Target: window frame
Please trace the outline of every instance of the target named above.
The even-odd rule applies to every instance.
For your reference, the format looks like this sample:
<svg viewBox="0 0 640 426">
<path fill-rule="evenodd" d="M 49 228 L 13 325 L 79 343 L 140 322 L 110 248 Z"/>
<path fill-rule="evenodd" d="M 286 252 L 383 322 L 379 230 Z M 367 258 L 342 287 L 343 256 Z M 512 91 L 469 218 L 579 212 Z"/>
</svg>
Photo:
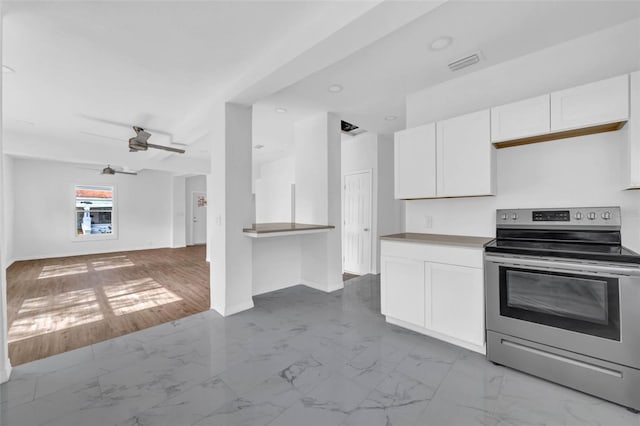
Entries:
<svg viewBox="0 0 640 426">
<path fill-rule="evenodd" d="M 74 184 L 71 189 L 72 195 L 72 207 L 73 211 L 72 216 L 72 241 L 77 242 L 97 241 L 108 240 L 117 240 L 119 228 L 118 223 L 117 190 L 117 186 L 114 184 Z M 78 234 L 77 230 L 76 189 L 79 187 L 89 187 L 111 189 L 112 193 L 111 222 L 112 232 L 108 234 Z"/>
</svg>

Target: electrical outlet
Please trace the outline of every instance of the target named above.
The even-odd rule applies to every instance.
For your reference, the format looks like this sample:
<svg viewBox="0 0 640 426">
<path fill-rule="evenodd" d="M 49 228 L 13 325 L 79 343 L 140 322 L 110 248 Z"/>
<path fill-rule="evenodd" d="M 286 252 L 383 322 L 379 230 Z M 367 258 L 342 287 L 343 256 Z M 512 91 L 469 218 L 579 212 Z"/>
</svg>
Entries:
<svg viewBox="0 0 640 426">
<path fill-rule="evenodd" d="M 429 215 L 424 215 L 424 227 L 429 229 L 433 227 L 433 217 Z"/>
</svg>

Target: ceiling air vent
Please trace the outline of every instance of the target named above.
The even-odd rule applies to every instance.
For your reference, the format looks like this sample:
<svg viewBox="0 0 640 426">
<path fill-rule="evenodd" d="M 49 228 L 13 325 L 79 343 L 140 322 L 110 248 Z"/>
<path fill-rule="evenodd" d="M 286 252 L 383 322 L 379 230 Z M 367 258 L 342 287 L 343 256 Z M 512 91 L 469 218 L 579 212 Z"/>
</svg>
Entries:
<svg viewBox="0 0 640 426">
<path fill-rule="evenodd" d="M 351 135 L 355 135 L 360 134 L 365 132 L 365 130 L 360 128 L 357 126 L 342 120 L 341 121 L 341 131 L 347 134 Z"/>
<path fill-rule="evenodd" d="M 472 54 L 463 58 L 457 60 L 448 64 L 449 69 L 452 71 L 457 71 L 467 67 L 475 64 L 479 62 L 481 57 L 479 52 Z"/>
</svg>

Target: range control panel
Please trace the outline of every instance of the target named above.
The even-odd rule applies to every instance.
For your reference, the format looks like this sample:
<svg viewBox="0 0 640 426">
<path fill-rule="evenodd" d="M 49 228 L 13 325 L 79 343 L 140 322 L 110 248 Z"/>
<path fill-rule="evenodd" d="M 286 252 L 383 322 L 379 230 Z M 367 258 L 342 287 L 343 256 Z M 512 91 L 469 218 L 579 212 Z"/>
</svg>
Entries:
<svg viewBox="0 0 640 426">
<path fill-rule="evenodd" d="M 534 209 L 501 209 L 497 210 L 496 223 L 498 227 L 504 226 L 513 227 L 519 226 L 556 227 L 596 227 L 601 226 L 608 227 L 620 227 L 621 223 L 621 216 L 620 207 L 586 207 L 582 208 L 556 208 Z"/>
</svg>

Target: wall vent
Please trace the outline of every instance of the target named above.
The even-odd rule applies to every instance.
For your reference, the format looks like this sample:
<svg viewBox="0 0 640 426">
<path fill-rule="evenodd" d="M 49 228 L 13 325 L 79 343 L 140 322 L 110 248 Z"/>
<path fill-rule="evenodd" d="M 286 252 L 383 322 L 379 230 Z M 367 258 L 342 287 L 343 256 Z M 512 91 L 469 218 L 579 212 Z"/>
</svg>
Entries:
<svg viewBox="0 0 640 426">
<path fill-rule="evenodd" d="M 453 72 L 457 71 L 475 64 L 479 62 L 481 58 L 480 52 L 478 52 L 457 60 L 448 64 L 449 69 Z"/>
</svg>

